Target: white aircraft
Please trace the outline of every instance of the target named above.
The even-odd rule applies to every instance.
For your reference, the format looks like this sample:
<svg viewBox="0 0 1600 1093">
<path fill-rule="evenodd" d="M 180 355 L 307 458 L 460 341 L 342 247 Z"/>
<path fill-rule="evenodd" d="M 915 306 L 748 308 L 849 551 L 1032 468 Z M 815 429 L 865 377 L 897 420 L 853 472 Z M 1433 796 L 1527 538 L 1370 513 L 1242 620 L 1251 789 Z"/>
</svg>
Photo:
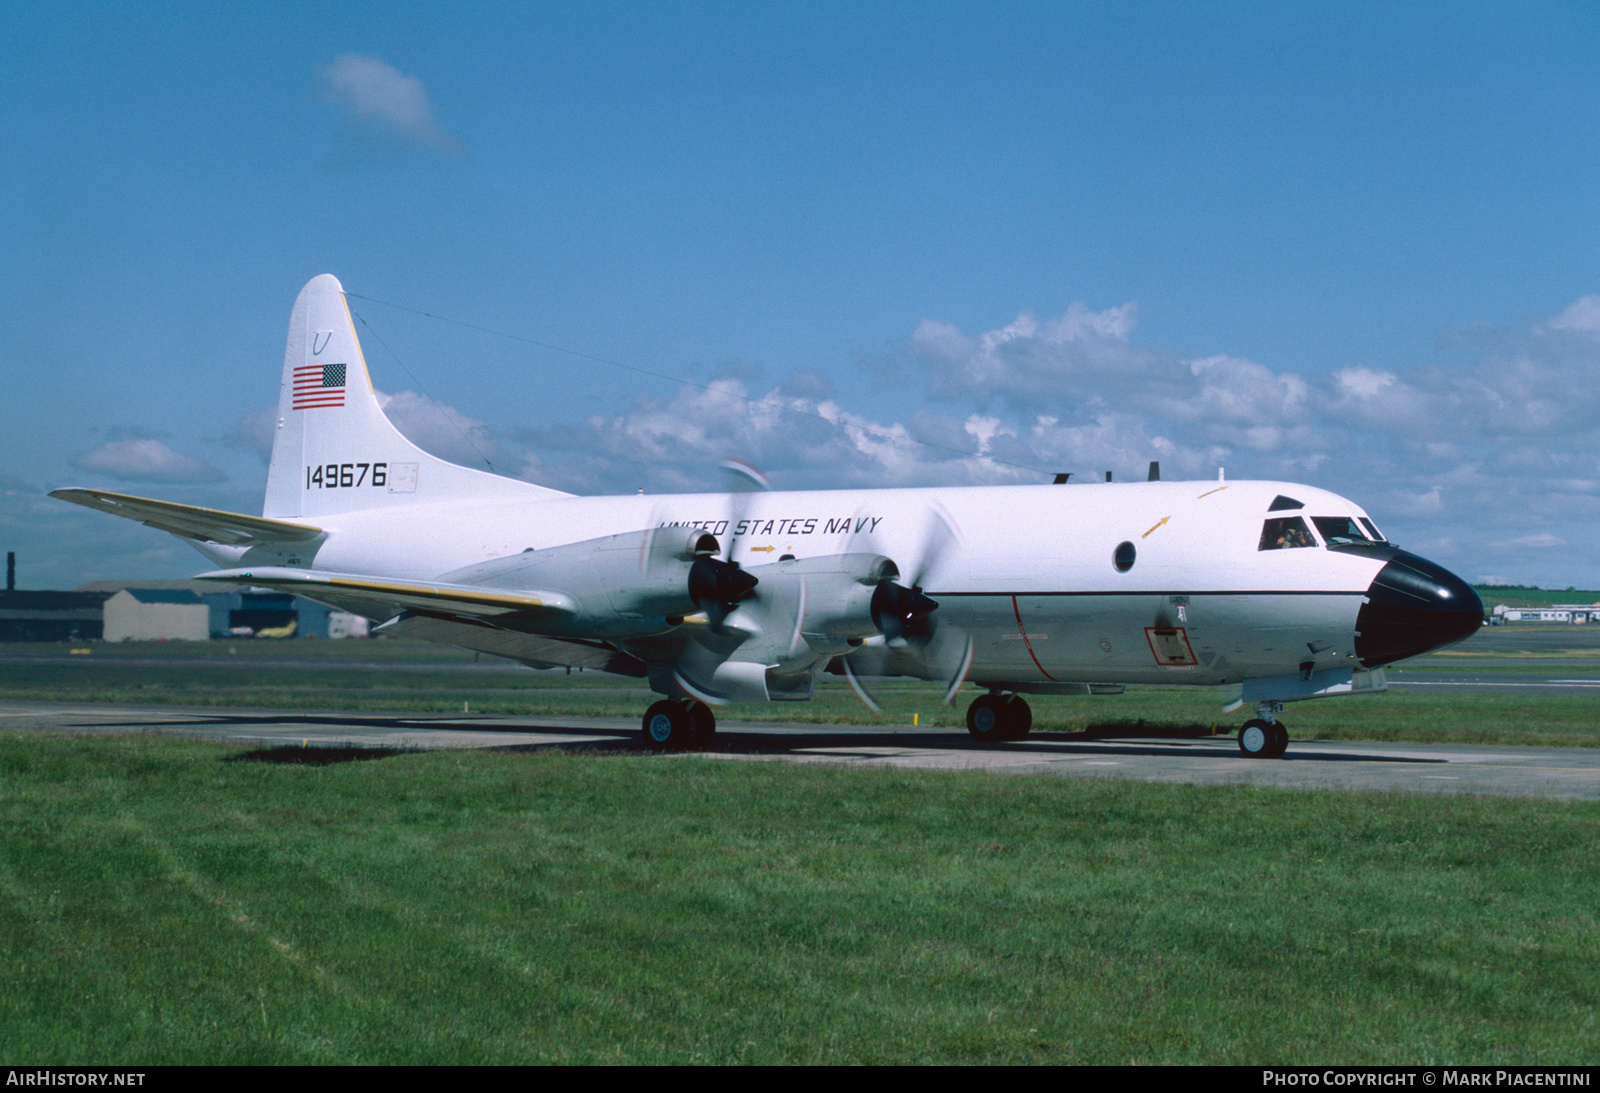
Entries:
<svg viewBox="0 0 1600 1093">
<path fill-rule="evenodd" d="M 706 744 L 715 730 L 713 706 L 729 701 L 807 700 L 821 671 L 842 672 L 871 705 L 862 677 L 905 674 L 938 681 L 950 702 L 967 682 L 983 689 L 967 711 L 969 731 L 985 741 L 1021 738 L 1032 724 L 1024 694 L 1116 693 L 1126 684 L 1238 685 L 1258 714 L 1239 731 L 1246 756 L 1281 756 L 1289 738 L 1276 716 L 1289 700 L 1384 690 L 1384 665 L 1462 640 L 1481 626 L 1482 602 L 1460 577 L 1390 544 L 1352 501 L 1312 486 L 1273 482 L 1150 481 L 1146 483 L 582 497 L 448 463 L 415 447 L 390 424 L 376 399 L 339 281 L 322 274 L 300 291 L 291 318 L 263 516 L 255 517 L 90 489 L 59 489 L 51 495 L 146 523 L 185 539 L 220 568 L 205 579 L 284 590 L 380 622 L 391 632 L 484 651 L 535 666 L 575 666 L 644 678 L 661 698 L 643 716 L 644 743 L 662 751 Z"/>
</svg>

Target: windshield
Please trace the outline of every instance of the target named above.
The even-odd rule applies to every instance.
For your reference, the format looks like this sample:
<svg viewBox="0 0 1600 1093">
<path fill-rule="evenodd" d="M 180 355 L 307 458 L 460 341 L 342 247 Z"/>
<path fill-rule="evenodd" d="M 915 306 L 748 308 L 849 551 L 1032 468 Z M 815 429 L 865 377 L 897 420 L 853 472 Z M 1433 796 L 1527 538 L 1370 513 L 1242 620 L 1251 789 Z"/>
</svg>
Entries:
<svg viewBox="0 0 1600 1093">
<path fill-rule="evenodd" d="M 1355 518 L 1342 516 L 1335 517 L 1317 516 L 1312 518 L 1317 530 L 1325 541 L 1330 545 L 1366 541 L 1367 537 Z"/>
</svg>

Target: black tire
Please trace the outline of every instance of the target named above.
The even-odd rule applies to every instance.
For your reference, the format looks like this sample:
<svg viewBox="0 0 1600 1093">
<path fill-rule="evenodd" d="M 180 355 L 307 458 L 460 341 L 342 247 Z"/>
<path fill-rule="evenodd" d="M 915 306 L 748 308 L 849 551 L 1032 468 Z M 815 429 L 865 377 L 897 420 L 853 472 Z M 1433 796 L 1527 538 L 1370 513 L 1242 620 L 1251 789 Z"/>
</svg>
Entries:
<svg viewBox="0 0 1600 1093">
<path fill-rule="evenodd" d="M 1274 722 L 1271 726 L 1272 731 L 1271 736 L 1272 738 L 1267 751 L 1263 757 L 1275 759 L 1283 756 L 1287 748 L 1289 737 L 1286 729 L 1281 722 Z"/>
<path fill-rule="evenodd" d="M 1005 698 L 1003 708 L 1006 721 L 1006 733 L 1003 739 L 1012 740 L 1021 740 L 1029 735 L 1032 724 L 1032 713 L 1030 705 L 1019 695 L 1012 694 Z"/>
<path fill-rule="evenodd" d="M 1242 726 L 1239 733 L 1238 744 L 1241 753 L 1248 758 L 1271 758 L 1271 748 L 1276 740 L 1275 725 L 1262 719 L 1251 719 Z"/>
<path fill-rule="evenodd" d="M 688 708 L 692 727 L 692 742 L 694 747 L 708 747 L 713 743 L 716 730 L 715 714 L 711 706 L 706 703 L 696 700 L 689 704 Z"/>
<path fill-rule="evenodd" d="M 997 694 L 983 694 L 974 699 L 969 706 L 966 719 L 969 732 L 976 740 L 987 742 L 1006 740 L 1007 718 L 1004 700 Z"/>
<path fill-rule="evenodd" d="M 674 700 L 661 700 L 649 707 L 644 716 L 641 731 L 644 744 L 652 750 L 659 752 L 683 750 L 692 744 L 694 733 L 694 725 L 689 709 L 681 702 Z"/>
</svg>

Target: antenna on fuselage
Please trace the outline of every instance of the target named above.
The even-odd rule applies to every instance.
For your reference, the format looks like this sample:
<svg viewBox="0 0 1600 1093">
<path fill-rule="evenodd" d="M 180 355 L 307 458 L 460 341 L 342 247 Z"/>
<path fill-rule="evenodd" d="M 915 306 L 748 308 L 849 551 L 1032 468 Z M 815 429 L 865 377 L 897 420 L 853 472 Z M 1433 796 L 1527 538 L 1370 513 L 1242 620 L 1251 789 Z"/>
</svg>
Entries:
<svg viewBox="0 0 1600 1093">
<path fill-rule="evenodd" d="M 1148 476 L 1147 481 L 1154 482 L 1160 481 L 1160 466 L 1159 461 L 1151 460 L 1149 464 Z"/>
<path fill-rule="evenodd" d="M 1072 472 L 1057 472 L 1054 477 L 1052 484 L 1060 485 L 1061 484 L 1067 484 L 1071 476 Z"/>
<path fill-rule="evenodd" d="M 1113 472 L 1109 470 L 1105 472 L 1105 482 L 1109 484 L 1113 482 Z"/>
</svg>

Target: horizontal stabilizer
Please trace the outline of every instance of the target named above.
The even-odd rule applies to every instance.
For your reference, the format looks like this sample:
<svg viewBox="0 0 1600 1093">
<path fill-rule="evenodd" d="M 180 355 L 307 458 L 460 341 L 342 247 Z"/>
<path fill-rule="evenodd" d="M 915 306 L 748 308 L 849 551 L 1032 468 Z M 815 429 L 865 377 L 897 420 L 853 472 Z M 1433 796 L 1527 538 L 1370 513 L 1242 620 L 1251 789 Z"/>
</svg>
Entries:
<svg viewBox="0 0 1600 1093">
<path fill-rule="evenodd" d="M 65 488 L 52 491 L 49 496 L 138 521 L 152 527 L 181 537 L 232 546 L 249 546 L 309 541 L 322 534 L 322 529 L 306 524 L 252 516 L 99 490 L 80 488 Z"/>
<path fill-rule="evenodd" d="M 575 609 L 574 601 L 563 593 L 543 591 L 507 591 L 474 586 L 410 581 L 282 567 L 260 567 L 215 571 L 199 575 L 197 579 L 278 589 L 380 620 L 393 617 L 407 610 L 478 619 L 513 615 L 569 616 Z"/>
</svg>

